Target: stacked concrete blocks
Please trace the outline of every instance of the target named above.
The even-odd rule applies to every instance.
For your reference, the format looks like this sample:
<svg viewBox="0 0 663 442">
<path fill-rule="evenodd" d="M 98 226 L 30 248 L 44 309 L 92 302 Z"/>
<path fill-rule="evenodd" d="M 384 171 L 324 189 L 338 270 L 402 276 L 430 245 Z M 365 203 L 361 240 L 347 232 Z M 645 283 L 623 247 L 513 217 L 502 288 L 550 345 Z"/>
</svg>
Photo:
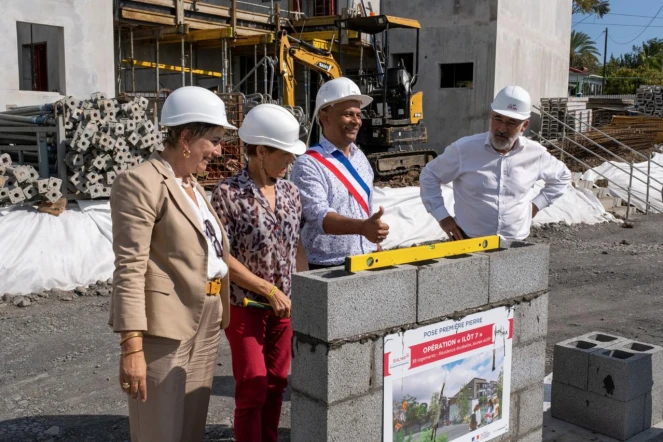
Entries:
<svg viewBox="0 0 663 442">
<path fill-rule="evenodd" d="M 552 387 L 552 416 L 621 440 L 625 440 L 649 428 L 663 419 L 663 348 L 600 332 L 594 332 L 558 343 L 555 347 L 553 371 L 554 375 Z"/>
<path fill-rule="evenodd" d="M 39 173 L 31 166 L 13 164 L 9 153 L 0 154 L 0 206 L 4 205 L 34 202 L 40 200 L 46 200 L 53 203 L 62 197 L 61 189 L 62 181 L 56 178 L 44 179 L 40 178 Z"/>
<path fill-rule="evenodd" d="M 510 243 L 491 253 L 478 253 L 379 270 L 348 274 L 340 267 L 296 274 L 293 278 L 293 328 L 295 335 L 293 342 L 291 436 L 292 442 L 327 441 L 382 441 L 383 415 L 383 337 L 387 334 L 453 318 L 458 319 L 471 313 L 505 305 L 514 309 L 513 359 L 509 432 L 496 440 L 512 442 L 541 441 L 543 388 L 548 299 L 547 293 L 548 247 L 521 243 Z M 491 301 L 493 291 L 498 301 Z"/>
</svg>

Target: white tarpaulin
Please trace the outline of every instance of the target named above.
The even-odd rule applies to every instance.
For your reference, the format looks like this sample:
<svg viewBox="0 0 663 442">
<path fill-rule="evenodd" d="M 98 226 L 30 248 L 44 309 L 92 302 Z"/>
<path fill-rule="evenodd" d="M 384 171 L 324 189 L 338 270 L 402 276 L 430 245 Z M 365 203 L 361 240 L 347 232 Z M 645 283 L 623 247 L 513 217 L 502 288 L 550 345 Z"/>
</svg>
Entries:
<svg viewBox="0 0 663 442">
<path fill-rule="evenodd" d="M 113 268 L 113 256 L 110 229 L 110 207 L 107 201 L 102 202 L 80 202 L 80 208 L 74 203 L 69 204 L 70 208 L 59 216 L 37 212 L 33 207 L 18 207 L 0 211 L 0 293 L 25 294 L 55 288 L 68 290 L 112 277 Z"/>
<path fill-rule="evenodd" d="M 382 244 L 385 249 L 407 246 L 424 242 L 444 239 L 448 238 L 433 217 L 427 213 L 419 196 L 419 187 L 408 187 L 404 188 L 375 188 L 373 204 L 376 212 L 379 206 L 386 208 L 382 220 L 390 226 L 390 234 Z M 569 187 L 563 196 L 552 205 L 539 212 L 533 221 L 533 226 L 550 223 L 564 222 L 568 224 L 593 224 L 616 220 L 613 216 L 605 211 L 601 203 L 591 191 Z M 453 190 L 451 186 L 442 186 L 442 190 L 445 201 L 445 205 L 453 216 Z M 544 183 L 540 180 L 529 194 L 528 199 L 533 200 L 543 187 Z"/>
<path fill-rule="evenodd" d="M 108 201 L 79 201 L 77 205 L 70 202 L 70 208 L 58 217 L 38 212 L 30 207 L 8 209 L 0 212 L 0 293 L 23 294 L 55 288 L 67 290 L 112 277 L 113 261 L 110 207 Z M 400 188 L 375 188 L 374 209 L 382 206 L 386 209 L 383 219 L 390 227 L 390 234 L 382 245 L 387 249 L 447 238 L 432 216 L 427 213 L 419 196 L 419 187 Z M 613 220 L 593 194 L 589 190 L 569 188 L 564 196 L 553 205 L 540 212 L 534 220 L 534 224 L 561 222 L 591 224 Z M 453 215 L 453 192 L 451 187 L 443 186 L 442 190 L 446 202 Z M 537 195 L 542 185 L 531 192 L 532 199 Z"/>
<path fill-rule="evenodd" d="M 648 183 L 647 176 L 648 162 L 633 163 L 633 171 L 631 204 L 642 211 L 646 211 L 646 204 L 648 200 L 652 210 L 656 212 L 663 212 L 662 192 L 663 186 L 663 154 L 657 152 L 651 160 L 650 169 L 649 194 L 647 198 L 647 191 Z M 582 179 L 593 182 L 605 178 L 609 180 L 608 185 L 609 193 L 613 196 L 621 198 L 625 203 L 628 199 L 628 193 L 625 189 L 629 189 L 630 171 L 629 163 L 617 162 L 606 162 L 601 165 L 586 172 L 582 175 Z"/>
</svg>

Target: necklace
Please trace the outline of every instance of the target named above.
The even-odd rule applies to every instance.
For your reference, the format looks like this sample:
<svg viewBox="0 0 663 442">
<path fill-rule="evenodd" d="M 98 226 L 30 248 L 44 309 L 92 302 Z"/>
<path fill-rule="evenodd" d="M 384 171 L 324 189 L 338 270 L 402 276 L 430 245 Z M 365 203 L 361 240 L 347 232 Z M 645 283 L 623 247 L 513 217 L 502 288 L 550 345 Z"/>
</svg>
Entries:
<svg viewBox="0 0 663 442">
<path fill-rule="evenodd" d="M 183 179 L 181 182 L 181 187 L 186 188 L 192 187 L 191 186 L 191 185 L 190 181 L 185 183 Z"/>
</svg>

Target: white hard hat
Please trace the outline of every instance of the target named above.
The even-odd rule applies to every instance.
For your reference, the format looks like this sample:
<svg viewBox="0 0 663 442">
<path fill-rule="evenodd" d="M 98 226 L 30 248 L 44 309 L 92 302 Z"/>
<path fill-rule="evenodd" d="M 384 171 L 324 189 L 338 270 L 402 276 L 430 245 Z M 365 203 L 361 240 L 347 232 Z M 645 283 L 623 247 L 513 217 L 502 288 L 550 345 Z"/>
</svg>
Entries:
<svg viewBox="0 0 663 442">
<path fill-rule="evenodd" d="M 160 125 L 168 127 L 181 125 L 194 122 L 211 124 L 223 127 L 229 129 L 238 129 L 228 122 L 224 103 L 216 94 L 204 88 L 196 86 L 186 86 L 177 89 L 168 96 L 162 108 Z"/>
<path fill-rule="evenodd" d="M 500 91 L 492 102 L 491 107 L 493 111 L 504 116 L 520 120 L 525 120 L 530 118 L 531 114 L 531 99 L 529 93 L 519 86 L 507 86 Z"/>
<path fill-rule="evenodd" d="M 306 150 L 306 144 L 299 140 L 300 125 L 296 118 L 286 109 L 280 106 L 273 104 L 260 104 L 248 112 L 238 132 L 240 139 L 245 143 L 253 145 L 262 145 L 272 147 L 289 152 L 296 155 L 302 155 Z"/>
<path fill-rule="evenodd" d="M 340 77 L 327 82 L 322 85 L 319 90 L 316 97 L 316 108 L 314 114 L 317 117 L 319 111 L 324 107 L 335 103 L 352 100 L 360 101 L 360 107 L 363 108 L 370 104 L 374 99 L 366 95 L 362 95 L 357 85 L 351 80 L 345 77 Z"/>
</svg>

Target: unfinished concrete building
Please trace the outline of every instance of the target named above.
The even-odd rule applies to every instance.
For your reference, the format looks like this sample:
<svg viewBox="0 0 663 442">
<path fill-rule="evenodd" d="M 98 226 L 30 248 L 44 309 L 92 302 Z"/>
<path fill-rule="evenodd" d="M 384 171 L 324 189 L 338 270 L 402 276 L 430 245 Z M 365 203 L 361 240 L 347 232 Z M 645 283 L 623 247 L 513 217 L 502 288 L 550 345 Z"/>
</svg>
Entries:
<svg viewBox="0 0 663 442">
<path fill-rule="evenodd" d="M 7 106 L 40 104 L 53 102 L 66 95 L 87 96 L 96 91 L 101 91 L 114 94 L 113 31 L 113 0 L 96 0 L 92 2 L 81 0 L 71 0 L 64 2 L 57 2 L 41 0 L 3 0 L 0 18 L 0 46 L 6 62 L 0 68 L 0 111 L 6 110 Z"/>
</svg>

